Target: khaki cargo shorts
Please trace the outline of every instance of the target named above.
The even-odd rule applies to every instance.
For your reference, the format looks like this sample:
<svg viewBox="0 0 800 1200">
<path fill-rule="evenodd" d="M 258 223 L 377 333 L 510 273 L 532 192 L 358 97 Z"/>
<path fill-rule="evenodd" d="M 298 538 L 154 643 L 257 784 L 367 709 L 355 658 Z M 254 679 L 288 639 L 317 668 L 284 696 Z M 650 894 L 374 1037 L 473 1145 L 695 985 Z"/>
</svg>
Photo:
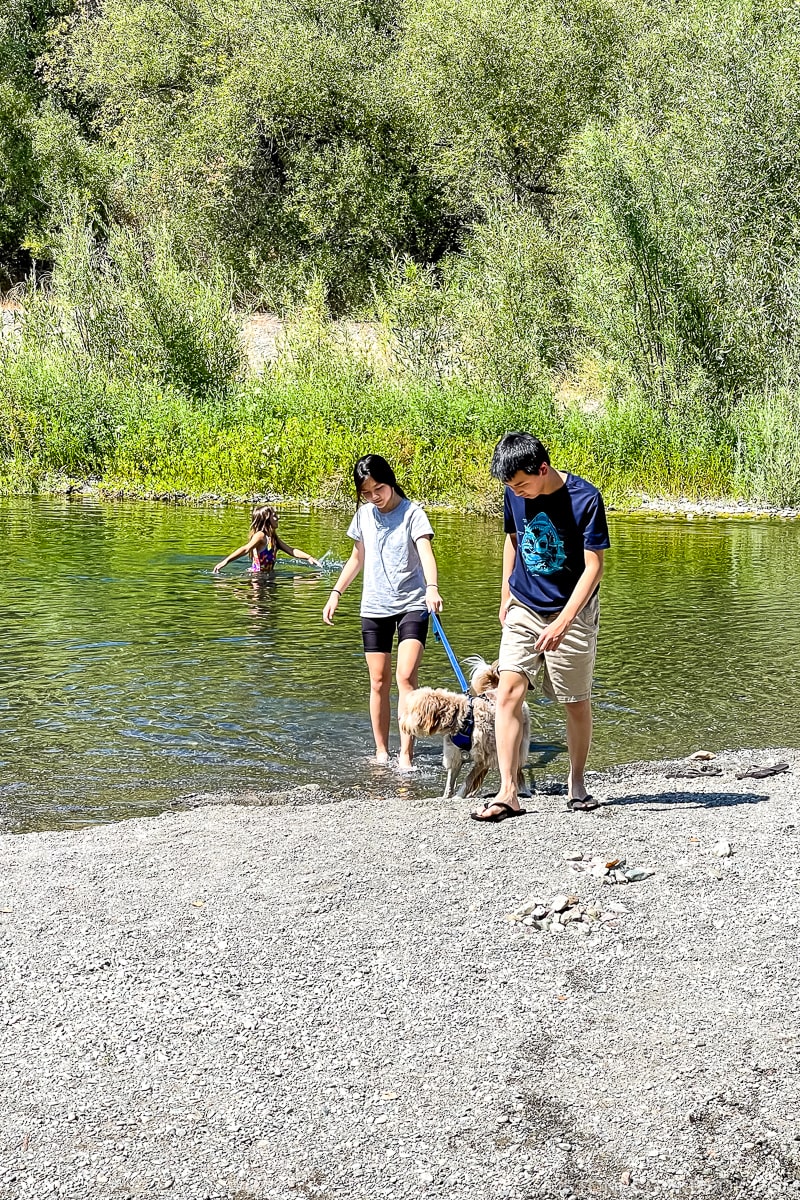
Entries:
<svg viewBox="0 0 800 1200">
<path fill-rule="evenodd" d="M 534 645 L 545 628 L 558 614 L 538 614 L 512 597 L 503 629 L 498 662 L 499 671 L 511 671 L 526 675 L 532 686 L 540 669 L 544 664 L 543 693 L 562 704 L 590 699 L 599 625 L 599 595 L 595 594 L 573 621 L 557 650 L 545 652 L 535 651 Z"/>
</svg>

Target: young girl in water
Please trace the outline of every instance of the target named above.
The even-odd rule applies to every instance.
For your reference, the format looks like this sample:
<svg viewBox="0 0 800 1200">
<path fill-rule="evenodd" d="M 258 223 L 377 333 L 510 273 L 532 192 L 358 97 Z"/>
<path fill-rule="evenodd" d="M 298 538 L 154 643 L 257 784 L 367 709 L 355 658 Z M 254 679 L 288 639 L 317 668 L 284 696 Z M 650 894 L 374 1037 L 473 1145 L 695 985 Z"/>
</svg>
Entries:
<svg viewBox="0 0 800 1200">
<path fill-rule="evenodd" d="M 253 511 L 249 540 L 247 544 L 234 551 L 214 567 L 214 573 L 218 573 L 230 562 L 247 554 L 251 556 L 251 569 L 255 572 L 271 572 L 274 568 L 277 554 L 279 550 L 293 558 L 305 561 L 320 567 L 320 562 L 302 550 L 288 546 L 277 534 L 279 516 L 276 510 L 270 506 L 262 506 Z"/>
<path fill-rule="evenodd" d="M 433 530 L 423 509 L 407 498 L 387 460 L 373 453 L 358 460 L 353 473 L 358 507 L 347 533 L 354 542 L 353 552 L 341 572 L 323 612 L 323 620 L 330 626 L 342 595 L 362 569 L 364 574 L 361 604 L 362 639 L 370 678 L 370 714 L 378 763 L 387 763 L 390 715 L 391 655 L 395 630 L 398 642 L 396 676 L 399 694 L 398 716 L 402 715 L 406 696 L 417 687 L 418 671 L 425 643 L 430 612 L 441 612 L 442 600 L 438 590 L 437 566 L 432 548 Z M 413 739 L 402 732 L 398 765 L 401 770 L 412 769 Z"/>
</svg>

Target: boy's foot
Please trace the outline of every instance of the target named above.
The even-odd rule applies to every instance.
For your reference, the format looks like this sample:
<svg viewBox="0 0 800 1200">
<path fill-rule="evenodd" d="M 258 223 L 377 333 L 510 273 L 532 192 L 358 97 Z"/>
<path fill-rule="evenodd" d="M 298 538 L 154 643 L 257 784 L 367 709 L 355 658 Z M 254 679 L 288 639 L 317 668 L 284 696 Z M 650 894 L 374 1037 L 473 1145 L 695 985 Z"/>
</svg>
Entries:
<svg viewBox="0 0 800 1200">
<path fill-rule="evenodd" d="M 519 803 L 518 795 L 503 797 L 499 795 L 486 801 L 483 807 L 471 813 L 471 818 L 478 821 L 495 822 L 500 821 L 510 816 L 520 815 L 524 813 Z"/>
<path fill-rule="evenodd" d="M 598 801 L 592 795 L 588 794 L 580 799 L 569 798 L 567 804 L 568 811 L 590 811 L 598 808 Z"/>
<path fill-rule="evenodd" d="M 472 820 L 487 823 L 498 823 L 509 818 L 526 815 L 526 810 L 517 806 L 513 806 L 496 800 L 487 802 L 482 809 L 474 811 L 470 814 Z"/>
<path fill-rule="evenodd" d="M 417 769 L 412 759 L 404 755 L 398 757 L 397 768 L 398 772 L 407 773 L 412 772 Z"/>
<path fill-rule="evenodd" d="M 589 795 L 582 775 L 579 780 L 577 779 L 573 780 L 571 771 L 567 781 L 567 794 L 570 802 L 584 801 Z"/>
<path fill-rule="evenodd" d="M 385 766 L 389 764 L 389 753 L 385 751 L 380 751 L 375 754 L 373 761 L 376 765 Z"/>
</svg>

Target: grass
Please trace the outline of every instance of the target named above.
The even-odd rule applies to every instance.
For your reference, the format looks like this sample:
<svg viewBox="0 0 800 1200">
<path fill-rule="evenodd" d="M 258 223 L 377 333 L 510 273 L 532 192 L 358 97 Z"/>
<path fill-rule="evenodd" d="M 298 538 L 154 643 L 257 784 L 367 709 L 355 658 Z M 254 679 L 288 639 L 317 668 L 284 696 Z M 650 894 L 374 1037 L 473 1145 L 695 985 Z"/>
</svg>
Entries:
<svg viewBox="0 0 800 1200">
<path fill-rule="evenodd" d="M 508 429 L 526 428 L 538 433 L 551 449 L 553 461 L 597 482 L 610 502 L 623 506 L 640 492 L 661 496 L 734 497 L 789 503 L 800 498 L 800 481 L 791 452 L 792 429 L 779 397 L 768 411 L 751 404 L 746 411 L 748 436 L 728 421 L 719 427 L 666 419 L 635 394 L 591 414 L 559 407 L 546 394 L 515 401 L 488 396 L 460 385 L 369 378 L 356 371 L 332 371 L 309 379 L 276 372 L 259 380 L 244 381 L 222 394 L 198 399 L 172 384 L 115 375 L 86 363 L 81 371 L 53 354 L 39 359 L 9 354 L 0 359 L 0 488 L 7 493 L 31 492 L 52 486 L 53 477 L 97 480 L 110 489 L 124 492 L 241 495 L 268 493 L 327 501 L 350 500 L 350 471 L 357 456 L 374 450 L 385 453 L 416 496 L 469 509 L 486 509 L 497 504 L 497 489 L 487 470 L 493 444 Z M 783 468 L 780 487 L 772 479 Z"/>
<path fill-rule="evenodd" d="M 590 379 L 585 390 L 597 402 L 592 408 L 556 399 L 555 383 L 543 373 L 511 381 L 508 391 L 480 382 L 481 372 L 427 369 L 425 362 L 376 366 L 355 349 L 338 344 L 320 304 L 307 306 L 289 329 L 280 358 L 259 378 L 247 377 L 226 279 L 203 285 L 155 247 L 146 286 L 128 244 L 86 268 L 76 250 L 74 277 L 92 282 L 90 299 L 67 290 L 64 264 L 51 289 L 29 293 L 22 336 L 0 344 L 0 492 L 21 494 L 64 488 L 70 482 L 92 480 L 113 493 L 238 497 L 264 493 L 324 502 L 351 502 L 351 468 L 360 454 L 384 452 L 414 496 L 475 511 L 497 508 L 499 492 L 488 471 L 492 448 L 502 434 L 515 428 L 533 431 L 549 446 L 554 463 L 593 480 L 615 506 L 635 506 L 639 496 L 742 499 L 758 504 L 800 505 L 800 400 L 786 386 L 724 404 L 693 395 L 669 403 L 647 395 L 618 369 Z"/>
</svg>

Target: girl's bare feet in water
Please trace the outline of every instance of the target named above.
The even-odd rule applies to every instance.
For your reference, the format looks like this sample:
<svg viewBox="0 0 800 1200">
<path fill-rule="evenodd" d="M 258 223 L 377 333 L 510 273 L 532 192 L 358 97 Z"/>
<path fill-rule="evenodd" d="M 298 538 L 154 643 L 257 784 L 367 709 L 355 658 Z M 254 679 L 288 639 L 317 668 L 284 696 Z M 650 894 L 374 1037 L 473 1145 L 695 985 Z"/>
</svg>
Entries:
<svg viewBox="0 0 800 1200">
<path fill-rule="evenodd" d="M 401 772 L 410 772 L 416 770 L 416 767 L 411 758 L 407 755 L 401 754 L 398 758 L 397 769 Z"/>
<path fill-rule="evenodd" d="M 388 751 L 376 751 L 373 761 L 376 765 L 385 766 L 389 764 L 389 755 Z"/>
</svg>

